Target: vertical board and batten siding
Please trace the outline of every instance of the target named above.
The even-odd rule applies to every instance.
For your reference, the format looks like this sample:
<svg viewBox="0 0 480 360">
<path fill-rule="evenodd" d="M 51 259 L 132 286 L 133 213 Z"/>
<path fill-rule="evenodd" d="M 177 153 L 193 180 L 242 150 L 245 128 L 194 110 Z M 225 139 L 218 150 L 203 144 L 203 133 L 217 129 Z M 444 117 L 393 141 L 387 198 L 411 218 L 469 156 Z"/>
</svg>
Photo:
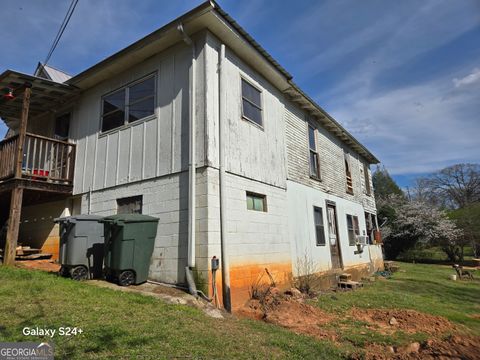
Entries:
<svg viewBox="0 0 480 360">
<path fill-rule="evenodd" d="M 309 177 L 308 124 L 306 115 L 291 102 L 287 102 L 285 114 L 287 161 L 288 180 L 300 183 L 319 190 L 363 205 L 366 211 L 376 213 L 375 201 L 373 195 L 367 195 L 366 190 L 363 171 L 363 159 L 340 140 L 320 125 L 316 124 L 316 142 L 320 160 L 320 167 L 321 181 Z M 349 154 L 351 172 L 353 183 L 353 195 L 346 194 L 346 181 L 344 157 L 345 152 Z M 369 177 L 371 189 L 373 189 L 370 170 Z"/>
<path fill-rule="evenodd" d="M 225 166 L 227 172 L 272 185 L 285 188 L 286 183 L 285 136 L 283 95 L 267 81 L 244 63 L 227 47 L 225 63 L 222 70 L 225 74 L 225 84 L 228 88 L 224 97 L 226 104 L 226 114 L 227 130 L 225 136 Z M 219 163 L 218 156 L 218 70 L 220 42 L 208 33 L 206 46 L 207 72 L 207 97 L 206 111 L 208 119 L 207 135 L 208 161 L 211 166 L 218 168 Z M 249 121 L 242 118 L 242 105 L 241 82 L 242 77 L 261 90 L 263 129 Z"/>
<path fill-rule="evenodd" d="M 72 138 L 77 142 L 77 155 L 75 167 L 74 194 L 79 194 L 125 184 L 187 170 L 188 166 L 189 84 L 191 56 L 191 49 L 180 44 L 148 59 L 84 92 L 76 105 L 71 126 Z M 102 96 L 125 86 L 150 74 L 155 74 L 157 90 L 155 116 L 128 125 L 124 127 L 101 134 L 101 118 Z M 204 144 L 203 99 L 197 99 L 198 104 L 196 110 L 200 120 L 197 125 L 197 166 L 203 166 L 205 157 Z M 200 89 L 203 85 L 203 55 L 197 59 L 197 84 Z M 198 96 L 203 94 L 197 91 Z"/>
</svg>

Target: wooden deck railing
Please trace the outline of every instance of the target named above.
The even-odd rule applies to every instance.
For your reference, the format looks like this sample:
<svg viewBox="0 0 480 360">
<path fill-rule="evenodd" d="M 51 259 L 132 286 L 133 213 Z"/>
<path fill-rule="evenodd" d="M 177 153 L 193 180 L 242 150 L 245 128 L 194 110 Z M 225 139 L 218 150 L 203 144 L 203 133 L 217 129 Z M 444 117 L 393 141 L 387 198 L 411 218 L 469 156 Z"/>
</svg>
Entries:
<svg viewBox="0 0 480 360">
<path fill-rule="evenodd" d="M 22 172 L 22 178 L 62 184 L 73 184 L 73 179 L 75 152 L 75 145 L 70 143 L 38 135 L 27 133 L 23 150 Z M 15 173 L 15 151 L 18 139 L 18 135 L 0 142 L 0 180 L 13 177 Z"/>
<path fill-rule="evenodd" d="M 18 139 L 18 135 L 16 135 L 4 140 L 0 142 L 0 180 L 9 178 L 14 176 L 15 172 L 15 155 L 17 147 Z"/>
</svg>

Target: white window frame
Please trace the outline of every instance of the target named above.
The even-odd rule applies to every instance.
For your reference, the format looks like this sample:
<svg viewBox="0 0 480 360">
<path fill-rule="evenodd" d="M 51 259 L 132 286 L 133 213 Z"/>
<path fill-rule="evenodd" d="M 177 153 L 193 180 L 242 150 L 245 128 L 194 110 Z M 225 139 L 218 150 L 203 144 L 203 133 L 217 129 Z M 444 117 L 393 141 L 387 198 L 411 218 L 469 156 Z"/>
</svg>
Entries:
<svg viewBox="0 0 480 360">
<path fill-rule="evenodd" d="M 139 123 L 143 121 L 147 121 L 156 117 L 157 116 L 158 96 L 157 74 L 154 72 L 140 78 L 105 94 L 101 96 L 100 113 L 100 125 L 99 134 L 102 135 L 111 133 L 128 127 Z M 129 104 L 129 89 L 137 84 L 149 79 L 154 78 L 154 92 L 153 96 L 154 102 L 154 109 L 153 114 L 144 117 L 131 122 L 128 121 L 129 113 L 129 108 L 131 104 Z M 125 96 L 124 121 L 123 125 L 104 131 L 102 131 L 104 114 L 103 115 L 104 103 L 104 98 L 122 90 L 125 90 Z M 138 102 L 142 101 L 150 97 L 149 96 L 136 101 Z"/>
<path fill-rule="evenodd" d="M 244 76 L 240 74 L 240 93 L 241 101 L 240 103 L 242 119 L 243 119 L 263 130 L 264 130 L 264 107 L 263 90 L 258 86 Z M 260 107 L 248 99 L 243 97 L 243 91 L 242 82 L 244 81 L 255 89 L 260 93 Z M 259 124 L 245 115 L 244 112 L 243 101 L 244 99 L 255 107 L 260 110 L 261 118 L 261 124 Z"/>
</svg>

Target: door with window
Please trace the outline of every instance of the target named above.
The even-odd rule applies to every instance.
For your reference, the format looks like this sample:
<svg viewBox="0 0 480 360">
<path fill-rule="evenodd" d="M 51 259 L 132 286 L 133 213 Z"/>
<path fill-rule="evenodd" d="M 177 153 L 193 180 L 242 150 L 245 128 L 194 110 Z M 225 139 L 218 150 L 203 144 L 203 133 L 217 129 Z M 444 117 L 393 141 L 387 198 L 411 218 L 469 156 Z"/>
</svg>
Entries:
<svg viewBox="0 0 480 360">
<path fill-rule="evenodd" d="M 334 204 L 327 204 L 327 212 L 328 224 L 329 240 L 331 256 L 332 264 L 332 269 L 342 269 L 341 253 L 338 235 L 337 216 L 336 212 L 336 208 Z"/>
</svg>

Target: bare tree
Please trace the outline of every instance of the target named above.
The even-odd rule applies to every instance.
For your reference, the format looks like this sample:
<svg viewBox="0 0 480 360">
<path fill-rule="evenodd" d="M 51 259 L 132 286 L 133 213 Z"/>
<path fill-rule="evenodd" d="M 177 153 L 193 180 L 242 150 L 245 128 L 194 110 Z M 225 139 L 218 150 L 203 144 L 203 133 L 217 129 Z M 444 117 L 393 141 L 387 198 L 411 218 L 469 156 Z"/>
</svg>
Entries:
<svg viewBox="0 0 480 360">
<path fill-rule="evenodd" d="M 433 174 L 427 178 L 421 180 L 424 194 L 430 192 L 433 197 L 438 199 L 436 201 L 453 208 L 461 208 L 480 201 L 480 164 L 457 164 L 443 169 Z"/>
</svg>

